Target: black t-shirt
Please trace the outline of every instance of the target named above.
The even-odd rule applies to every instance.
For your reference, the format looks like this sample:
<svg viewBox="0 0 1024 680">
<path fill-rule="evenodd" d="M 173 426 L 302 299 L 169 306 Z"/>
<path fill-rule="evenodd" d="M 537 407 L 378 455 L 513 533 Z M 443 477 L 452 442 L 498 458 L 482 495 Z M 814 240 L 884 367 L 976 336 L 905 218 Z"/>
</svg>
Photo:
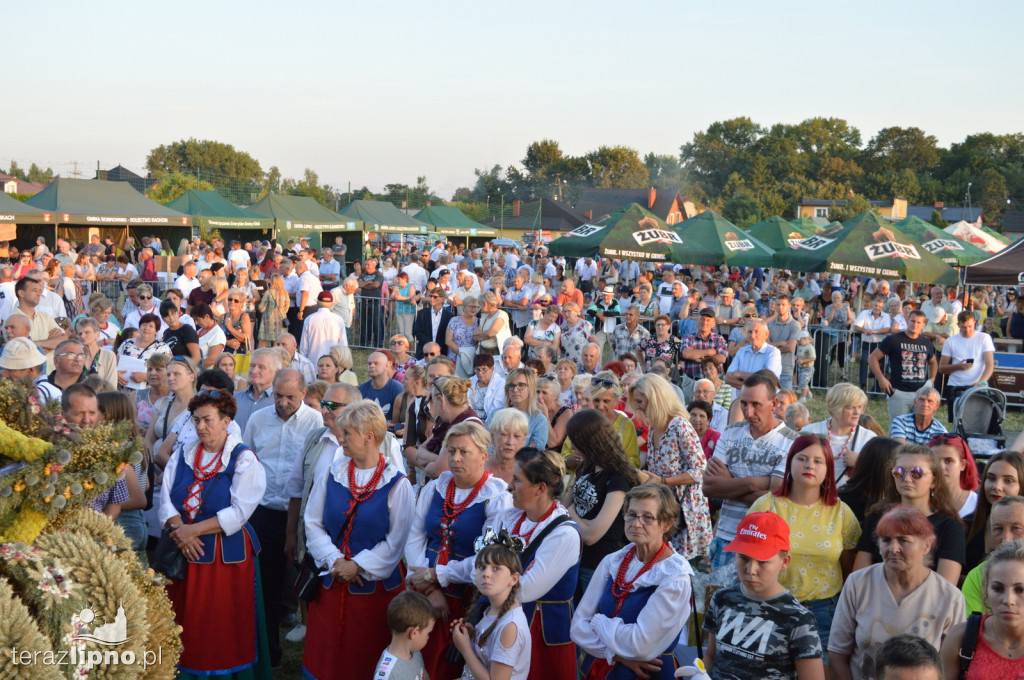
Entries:
<svg viewBox="0 0 1024 680">
<path fill-rule="evenodd" d="M 172 330 L 168 327 L 164 332 L 163 341 L 168 344 L 174 356 L 183 356 L 190 357 L 191 355 L 186 344 L 193 343 L 198 344 L 199 340 L 198 335 L 196 330 L 187 324 L 183 324 L 176 330 Z"/>
<path fill-rule="evenodd" d="M 939 559 L 948 559 L 964 566 L 966 558 L 966 541 L 965 528 L 959 519 L 936 511 L 927 517 L 933 526 L 936 536 L 936 543 L 931 554 L 932 570 L 936 568 Z M 877 525 L 881 517 L 881 513 L 875 512 L 867 517 L 863 527 L 863 531 L 856 547 L 857 551 L 869 552 L 872 557 L 872 563 L 880 563 L 882 560 L 875 534 Z"/>
<path fill-rule="evenodd" d="M 593 520 L 598 516 L 604 505 L 606 497 L 609 493 L 617 491 L 628 492 L 629 488 L 628 481 L 621 474 L 608 470 L 587 473 L 581 470 L 583 474 L 577 478 L 573 488 L 573 497 L 578 515 L 584 520 Z M 605 534 L 592 545 L 583 545 L 580 565 L 586 568 L 595 569 L 604 557 L 620 549 L 625 545 L 624 528 L 621 518 L 617 517 Z"/>
<path fill-rule="evenodd" d="M 362 288 L 357 291 L 357 295 L 369 298 L 380 298 L 382 294 L 382 285 L 374 288 Z M 382 273 L 378 270 L 371 274 L 367 272 L 365 272 L 361 275 L 359 280 L 362 282 L 375 282 L 383 283 L 384 279 Z"/>
<path fill-rule="evenodd" d="M 915 339 L 910 339 L 904 331 L 884 337 L 877 347 L 888 358 L 891 374 L 890 380 L 894 389 L 906 392 L 913 392 L 922 387 L 929 377 L 928 363 L 934 355 L 934 347 L 931 341 L 919 336 Z"/>
</svg>

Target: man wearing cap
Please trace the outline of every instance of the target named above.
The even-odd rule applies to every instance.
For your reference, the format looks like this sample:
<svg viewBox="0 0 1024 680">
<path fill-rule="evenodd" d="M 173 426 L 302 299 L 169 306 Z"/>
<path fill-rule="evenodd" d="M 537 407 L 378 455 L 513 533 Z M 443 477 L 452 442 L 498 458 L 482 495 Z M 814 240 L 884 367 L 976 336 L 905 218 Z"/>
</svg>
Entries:
<svg viewBox="0 0 1024 680">
<path fill-rule="evenodd" d="M 740 584 L 716 592 L 708 606 L 704 626 L 709 635 L 705 664 L 708 673 L 719 678 L 824 678 L 823 653 L 814 615 L 795 598 L 779 581 L 779 577 L 790 565 L 790 528 L 779 515 L 769 512 L 756 512 L 748 515 L 739 523 L 736 537 L 725 548 L 740 574 Z"/>
<path fill-rule="evenodd" d="M 321 291 L 317 297 L 319 309 L 304 320 L 303 328 L 299 350 L 314 362 L 329 352 L 332 346 L 340 344 L 348 345 L 347 334 L 342 318 L 331 310 L 334 303 L 333 295 L 327 291 Z"/>
<path fill-rule="evenodd" d="M 693 380 L 701 379 L 703 374 L 701 366 L 702 360 L 708 356 L 720 366 L 724 365 L 728 355 L 728 348 L 726 340 L 716 331 L 715 320 L 715 314 L 711 309 L 706 308 L 700 311 L 697 322 L 697 330 L 695 334 L 684 336 L 681 340 L 680 347 L 683 370 L 686 376 Z"/>
<path fill-rule="evenodd" d="M 588 307 L 587 312 L 588 319 L 593 325 L 596 331 L 596 338 L 598 346 L 604 351 L 604 346 L 613 336 L 621 310 L 618 302 L 615 298 L 615 289 L 613 285 L 608 285 L 603 289 L 601 297 Z"/>
<path fill-rule="evenodd" d="M 723 500 L 715 537 L 709 550 L 714 584 L 719 585 L 732 585 L 736 577 L 730 556 L 725 551 L 725 546 L 736 537 L 738 525 L 753 502 L 762 495 L 778 488 L 781 483 L 788 451 L 797 434 L 776 418 L 775 412 L 778 404 L 774 383 L 763 374 L 755 373 L 745 378 L 739 391 L 739 401 L 744 420 L 731 424 L 724 430 L 704 475 L 704 493 L 709 498 L 718 498 Z"/>
<path fill-rule="evenodd" d="M 41 399 L 59 401 L 61 397 L 61 391 L 45 381 L 41 385 L 37 380 L 46 362 L 46 357 L 30 339 L 25 337 L 18 337 L 7 340 L 0 357 L 0 370 L 2 377 L 12 380 L 19 380 L 26 377 L 32 382 L 36 384 L 36 389 Z"/>
<path fill-rule="evenodd" d="M 720 335 L 727 336 L 732 327 L 742 322 L 742 305 L 739 301 L 735 299 L 735 290 L 731 287 L 727 287 L 722 290 L 720 301 L 715 307 L 716 320 L 719 325 L 718 331 Z"/>
</svg>

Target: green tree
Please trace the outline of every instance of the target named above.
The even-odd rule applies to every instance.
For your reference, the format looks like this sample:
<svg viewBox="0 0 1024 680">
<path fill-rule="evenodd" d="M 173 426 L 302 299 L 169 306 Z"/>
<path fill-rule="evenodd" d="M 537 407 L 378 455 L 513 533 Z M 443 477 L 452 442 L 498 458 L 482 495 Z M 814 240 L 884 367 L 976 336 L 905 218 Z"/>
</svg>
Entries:
<svg viewBox="0 0 1024 680">
<path fill-rule="evenodd" d="M 53 178 L 54 174 L 52 168 L 41 169 L 37 164 L 33 162 L 30 167 L 26 177 L 28 181 L 42 184 L 46 184 Z"/>
<path fill-rule="evenodd" d="M 906 200 L 910 204 L 916 204 L 921 193 L 921 188 L 914 170 L 907 168 L 897 174 L 891 186 L 892 195 Z"/>
<path fill-rule="evenodd" d="M 281 187 L 282 176 L 279 169 L 276 165 L 269 168 L 263 181 L 262 187 L 257 200 L 260 200 L 270 193 L 280 193 Z"/>
<path fill-rule="evenodd" d="M 7 174 L 15 178 L 23 181 L 27 181 L 27 177 L 25 173 L 19 166 L 17 162 L 12 160 L 9 167 Z"/>
<path fill-rule="evenodd" d="M 868 199 L 862 195 L 854 194 L 845 199 L 845 205 L 834 204 L 829 210 L 829 220 L 843 222 L 847 220 L 869 211 L 878 213 L 877 208 L 873 207 Z"/>
<path fill-rule="evenodd" d="M 488 170 L 475 169 L 474 174 L 477 178 L 476 183 L 472 191 L 473 199 L 479 202 L 485 202 L 496 203 L 500 201 L 502 196 L 510 196 L 511 193 L 507 182 L 503 175 L 504 168 L 500 165 L 496 164 Z"/>
<path fill-rule="evenodd" d="M 323 206 L 333 210 L 336 202 L 336 195 L 333 189 L 328 184 L 320 185 L 318 173 L 306 167 L 302 180 L 288 179 L 281 180 L 282 193 L 290 195 L 311 197 Z"/>
<path fill-rule="evenodd" d="M 586 159 L 590 167 L 590 173 L 591 185 L 597 188 L 646 188 L 649 184 L 649 172 L 635 149 L 623 146 L 601 146 L 597 150 L 587 154 Z"/>
<path fill-rule="evenodd" d="M 891 127 L 880 130 L 868 143 L 863 152 L 863 163 L 869 172 L 898 172 L 908 169 L 919 175 L 932 171 L 940 162 L 938 140 L 917 127 Z"/>
<path fill-rule="evenodd" d="M 210 140 L 198 140 L 193 138 L 159 146 L 151 150 L 147 158 L 146 168 L 157 177 L 169 172 L 179 172 L 195 175 L 210 182 L 230 200 L 247 203 L 253 194 L 258 194 L 263 185 L 264 175 L 259 163 L 246 152 L 236 150 L 232 145 Z"/>
<path fill-rule="evenodd" d="M 650 186 L 660 190 L 679 190 L 686 182 L 686 173 L 678 157 L 670 155 L 659 155 L 652 152 L 644 156 L 644 165 L 648 169 Z"/>
<path fill-rule="evenodd" d="M 197 181 L 195 176 L 177 172 L 165 173 L 151 189 L 146 193 L 147 197 L 158 203 L 166 204 L 178 198 L 190 190 L 213 190 L 215 186 L 204 180 Z"/>
<path fill-rule="evenodd" d="M 980 198 L 979 204 L 982 208 L 983 219 L 987 224 L 997 225 L 1001 223 L 1006 209 L 1006 182 L 1003 176 L 996 170 L 992 168 L 988 168 L 981 173 L 978 190 Z"/>
<path fill-rule="evenodd" d="M 710 195 L 717 195 L 722 191 L 730 175 L 735 172 L 745 173 L 749 166 L 756 144 L 766 131 L 747 117 L 739 117 L 733 119 L 712 123 L 706 131 L 695 133 L 692 142 L 682 145 L 680 149 L 680 158 L 685 169 L 691 174 L 695 181 L 700 183 Z"/>
<path fill-rule="evenodd" d="M 944 229 L 948 224 L 942 217 L 941 212 L 937 209 L 933 209 L 929 222 L 940 229 Z"/>
</svg>

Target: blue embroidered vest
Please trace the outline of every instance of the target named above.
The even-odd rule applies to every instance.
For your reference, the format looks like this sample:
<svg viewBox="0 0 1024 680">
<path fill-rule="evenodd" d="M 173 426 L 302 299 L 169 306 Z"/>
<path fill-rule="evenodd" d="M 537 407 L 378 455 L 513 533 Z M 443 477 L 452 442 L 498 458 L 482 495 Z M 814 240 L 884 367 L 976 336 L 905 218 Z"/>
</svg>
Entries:
<svg viewBox="0 0 1024 680">
<path fill-rule="evenodd" d="M 628 624 L 636 623 L 640 613 L 656 590 L 657 586 L 637 587 L 627 595 L 617 616 L 624 622 Z M 670 680 L 674 677 L 675 665 L 673 654 L 686 623 L 682 621 L 680 633 L 675 636 L 669 646 L 661 655 L 662 664 L 659 673 L 651 677 L 661 680 Z M 607 580 L 598 604 L 598 612 L 608 617 L 613 617 L 617 601 L 612 593 L 613 576 Z M 636 677 L 629 669 L 619 663 L 612 667 L 605 680 L 632 680 Z M 587 654 L 582 665 L 584 673 L 588 671 L 594 659 L 591 655 Z"/>
<path fill-rule="evenodd" d="M 201 494 L 202 503 L 195 517 L 190 523 L 196 523 L 215 517 L 219 511 L 231 505 L 230 488 L 240 453 L 250 449 L 243 443 L 239 443 L 231 452 L 227 466 L 210 479 L 204 482 Z M 239 531 L 229 537 L 223 534 L 209 534 L 200 537 L 203 547 L 203 555 L 195 561 L 204 564 L 213 563 L 216 547 L 219 539 L 222 560 L 225 564 L 244 562 L 247 558 L 243 533 Z M 184 520 L 187 516 L 183 506 L 188 494 L 188 488 L 194 481 L 194 471 L 186 462 L 182 451 L 183 458 L 178 464 L 170 493 L 171 502 Z M 254 552 L 258 554 L 260 549 L 256 533 L 247 522 L 242 529 L 250 536 Z"/>
<path fill-rule="evenodd" d="M 390 515 L 388 500 L 391 490 L 405 475 L 399 472 L 388 482 L 380 486 L 369 498 L 357 504 L 348 521 L 351 527 L 346 554 L 351 557 L 364 550 L 373 548 L 386 536 L 390 527 Z M 339 547 L 344 533 L 345 519 L 354 500 L 349 488 L 336 481 L 333 474 L 328 474 L 323 519 L 324 529 Z M 392 573 L 382 581 L 385 588 L 390 590 L 402 584 L 404 578 L 397 563 Z M 355 583 L 348 584 L 350 594 L 372 594 L 377 586 L 374 581 L 364 581 L 362 587 Z M 323 587 L 330 587 L 333 578 L 326 575 L 323 579 Z"/>
<path fill-rule="evenodd" d="M 532 626 L 535 609 L 539 611 L 544 642 L 549 646 L 571 644 L 570 627 L 573 610 L 573 598 L 578 580 L 579 560 L 576 561 L 545 595 L 533 602 L 522 602 L 524 614 Z M 532 566 L 536 553 L 542 542 L 532 541 L 520 556 L 525 572 Z M 578 534 L 578 527 L 569 519 L 562 523 L 569 526 Z"/>
<path fill-rule="evenodd" d="M 475 502 L 457 515 L 450 527 L 452 534 L 449 544 L 449 561 L 454 562 L 475 555 L 474 541 L 484 532 L 488 500 Z M 436 566 L 442 542 L 442 521 L 444 517 L 444 496 L 435 490 L 428 507 L 424 523 L 427 543 L 426 548 L 426 557 L 431 568 Z M 450 594 L 461 598 L 468 589 L 468 584 L 452 584 L 445 590 Z"/>
</svg>

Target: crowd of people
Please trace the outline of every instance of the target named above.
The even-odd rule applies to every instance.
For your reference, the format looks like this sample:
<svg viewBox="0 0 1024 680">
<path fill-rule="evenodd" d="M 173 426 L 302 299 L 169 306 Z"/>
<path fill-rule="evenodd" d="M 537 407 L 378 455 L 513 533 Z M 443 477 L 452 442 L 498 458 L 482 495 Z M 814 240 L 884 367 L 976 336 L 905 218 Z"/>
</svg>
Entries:
<svg viewBox="0 0 1024 680">
<path fill-rule="evenodd" d="M 580 258 L 574 264 L 537 248 L 436 244 L 348 256 L 342 242 L 318 252 L 302 243 L 183 243 L 181 272 L 169 281 L 156 275 L 152 260 L 169 246 L 147 238 L 139 249 L 95 238 L 84 246 L 64 240 L 9 254 L 17 265 L 0 267 L 3 378 L 31 380 L 38 398 L 58 402 L 69 425 L 87 428 L 102 419 L 131 420 L 146 444 L 143 461 L 94 505 L 119 523 L 143 560 L 176 548 L 187 565 L 167 586 L 183 633 L 182 672 L 202 677 L 282 664 L 283 642 L 303 642 L 303 671 L 310 678 L 670 678 L 678 666 L 677 647 L 708 641 L 703 661 L 711 678 L 880 678 L 902 666 L 959 677 L 964 650 L 974 653 L 966 678 L 1024 669 L 1024 547 L 1024 459 L 1017 441 L 979 468 L 968 442 L 939 419 L 938 408 L 993 375 L 993 333 L 1016 333 L 1024 317 L 1014 289 L 972 291 L 964 303 L 940 287 L 768 270 L 704 269 Z M 856 356 L 860 372 L 812 397 L 833 359 L 844 370 Z M 882 426 L 867 415 L 869 379 L 889 410 Z M 365 380 L 357 379 L 351 346 L 366 347 Z M 828 416 L 812 423 L 808 405 L 819 400 Z M 52 261 L 72 267 L 54 277 Z"/>
</svg>

